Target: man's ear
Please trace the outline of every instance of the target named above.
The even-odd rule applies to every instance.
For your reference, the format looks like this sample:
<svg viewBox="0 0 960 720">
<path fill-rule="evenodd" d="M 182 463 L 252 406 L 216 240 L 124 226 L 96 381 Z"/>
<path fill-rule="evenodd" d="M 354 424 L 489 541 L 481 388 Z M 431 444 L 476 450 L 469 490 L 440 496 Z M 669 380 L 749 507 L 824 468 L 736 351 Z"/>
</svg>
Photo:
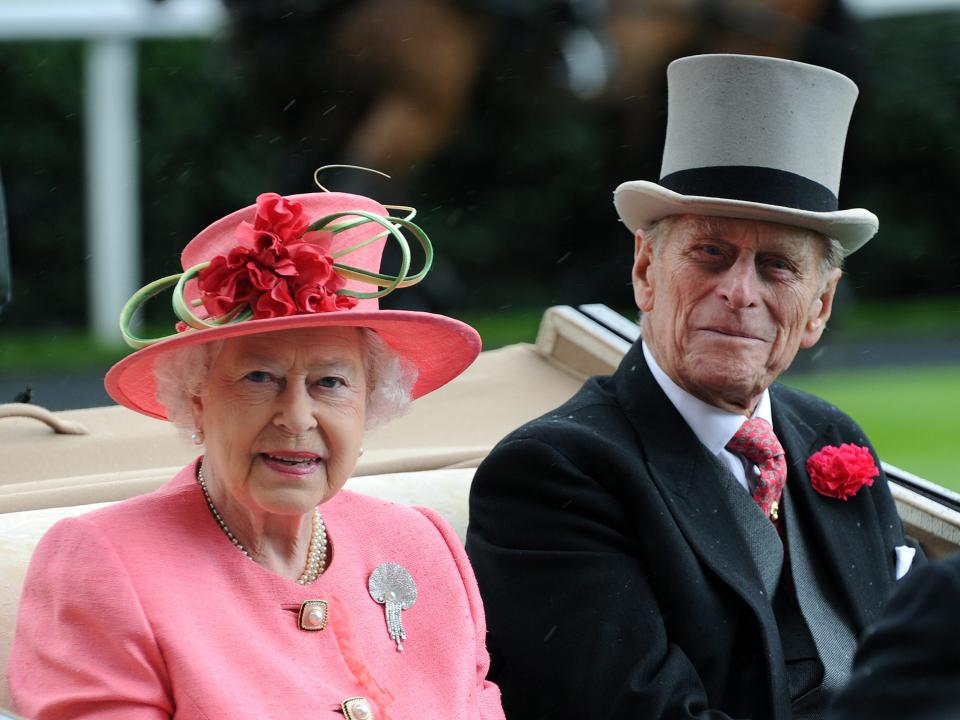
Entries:
<svg viewBox="0 0 960 720">
<path fill-rule="evenodd" d="M 828 271 L 823 288 L 812 304 L 801 338 L 800 347 L 806 349 L 815 345 L 820 339 L 825 328 L 832 311 L 832 306 L 838 284 L 843 272 L 838 268 L 833 268 Z"/>
<path fill-rule="evenodd" d="M 635 246 L 634 261 L 632 271 L 632 281 L 636 305 L 643 312 L 648 312 L 653 309 L 654 293 L 654 286 L 650 269 L 653 258 L 653 248 L 643 230 L 637 229 L 635 236 Z"/>
</svg>

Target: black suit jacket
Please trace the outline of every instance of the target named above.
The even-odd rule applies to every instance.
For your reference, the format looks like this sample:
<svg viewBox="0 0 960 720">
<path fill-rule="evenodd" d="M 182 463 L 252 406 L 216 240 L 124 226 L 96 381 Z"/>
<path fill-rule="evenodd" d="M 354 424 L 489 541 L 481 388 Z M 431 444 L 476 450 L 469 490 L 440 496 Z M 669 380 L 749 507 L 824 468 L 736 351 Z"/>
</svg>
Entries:
<svg viewBox="0 0 960 720">
<path fill-rule="evenodd" d="M 486 607 L 492 663 L 490 678 L 500 685 L 508 718 L 665 718 L 791 718 L 790 703 L 781 644 L 772 607 L 717 476 L 717 464 L 653 379 L 637 342 L 613 376 L 593 378 L 565 405 L 507 435 L 478 469 L 472 486 L 467 547 Z M 901 525 L 884 475 L 846 502 L 818 495 L 810 485 L 804 461 L 820 447 L 848 442 L 869 445 L 857 424 L 825 402 L 782 386 L 771 387 L 774 427 L 785 449 L 792 498 L 809 531 L 812 552 L 818 552 L 858 634 L 878 615 L 894 582 L 895 546 L 904 544 Z"/>
<path fill-rule="evenodd" d="M 955 720 L 960 717 L 960 564 L 960 554 L 926 565 L 908 576 L 891 599 L 880 620 L 869 629 L 857 654 L 850 683 L 838 696 L 829 716 L 831 720 Z"/>
</svg>

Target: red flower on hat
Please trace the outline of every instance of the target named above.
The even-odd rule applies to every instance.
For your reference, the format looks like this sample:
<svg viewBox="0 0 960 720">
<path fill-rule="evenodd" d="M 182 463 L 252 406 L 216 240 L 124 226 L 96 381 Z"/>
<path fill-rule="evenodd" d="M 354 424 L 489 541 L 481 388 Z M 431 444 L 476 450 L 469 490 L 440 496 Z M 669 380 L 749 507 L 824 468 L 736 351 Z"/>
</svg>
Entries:
<svg viewBox="0 0 960 720">
<path fill-rule="evenodd" d="M 264 233 L 273 235 L 282 243 L 292 242 L 301 236 L 310 224 L 309 219 L 304 215 L 302 205 L 274 193 L 265 193 L 257 196 L 257 211 L 253 224 L 243 221 L 237 229 L 237 237 L 250 243 Z"/>
<path fill-rule="evenodd" d="M 236 237 L 242 243 L 227 254 L 214 257 L 207 268 L 198 273 L 197 280 L 203 305 L 211 316 L 220 316 L 248 305 L 255 319 L 350 309 L 358 303 L 356 298 L 336 294 L 345 282 L 333 268 L 333 258 L 324 251 L 333 235 L 327 231 L 311 233 L 309 239 L 303 235 L 311 223 L 304 214 L 302 205 L 273 193 L 266 193 L 257 197 L 257 212 L 253 223 L 244 221 L 237 227 Z"/>
<path fill-rule="evenodd" d="M 846 500 L 854 495 L 864 486 L 872 486 L 875 478 L 879 475 L 879 471 L 868 448 L 848 443 L 838 446 L 826 446 L 808 458 L 806 467 L 814 489 L 825 496 Z"/>
</svg>

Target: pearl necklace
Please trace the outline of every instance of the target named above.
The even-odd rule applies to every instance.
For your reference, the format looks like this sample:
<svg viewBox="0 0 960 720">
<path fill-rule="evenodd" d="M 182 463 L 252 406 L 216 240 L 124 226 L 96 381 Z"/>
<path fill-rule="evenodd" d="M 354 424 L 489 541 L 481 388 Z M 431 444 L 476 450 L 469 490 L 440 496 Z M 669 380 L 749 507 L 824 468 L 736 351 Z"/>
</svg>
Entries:
<svg viewBox="0 0 960 720">
<path fill-rule="evenodd" d="M 315 581 L 326 569 L 328 544 L 325 525 L 319 509 L 315 508 L 313 516 L 313 523 L 310 542 L 305 567 L 296 582 L 301 585 L 306 585 Z M 214 504 L 203 475 L 203 468 L 202 464 L 198 467 L 197 480 L 209 509 L 214 518 L 233 545 L 245 555 L 253 561 L 252 555 L 232 532 Z"/>
</svg>

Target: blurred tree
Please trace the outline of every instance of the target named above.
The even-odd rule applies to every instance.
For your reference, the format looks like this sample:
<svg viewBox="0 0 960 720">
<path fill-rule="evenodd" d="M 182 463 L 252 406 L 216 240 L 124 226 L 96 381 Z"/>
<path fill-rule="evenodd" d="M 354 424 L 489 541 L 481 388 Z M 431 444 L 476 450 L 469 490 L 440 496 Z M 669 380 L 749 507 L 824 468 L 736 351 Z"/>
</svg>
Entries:
<svg viewBox="0 0 960 720">
<path fill-rule="evenodd" d="M 180 271 L 180 252 L 188 240 L 213 220 L 252 202 L 259 190 L 277 186 L 280 162 L 276 133 L 263 125 L 231 57 L 225 54 L 221 45 L 191 41 L 148 41 L 141 46 L 141 104 L 140 108 L 142 179 L 142 210 L 145 280 Z M 170 320 L 169 304 L 160 297 L 148 307 L 148 318 Z"/>
<path fill-rule="evenodd" d="M 632 245 L 614 216 L 609 193 L 621 179 L 657 178 L 665 115 L 662 62 L 649 88 L 631 95 L 622 89 L 588 103 L 569 90 L 562 59 L 562 38 L 581 21 L 546 1 L 529 7 L 551 15 L 501 16 L 487 31 L 484 60 L 469 91 L 470 112 L 432 156 L 406 172 L 403 181 L 363 186 L 356 175 L 331 176 L 332 189 L 369 191 L 383 201 L 413 203 L 449 267 L 437 294 L 448 304 L 478 308 L 595 300 L 631 308 L 628 274 Z M 376 75 L 355 78 L 345 70 L 349 56 L 337 47 L 336 25 L 322 32 L 296 13 L 316 3 L 268 0 L 249 4 L 251 31 L 230 34 L 231 41 L 145 41 L 140 50 L 141 168 L 145 280 L 177 271 L 179 249 L 206 224 L 270 189 L 285 193 L 309 191 L 315 166 L 350 160 L 351 132 L 373 102 Z M 851 258 L 849 273 L 859 295 L 875 297 L 957 292 L 960 282 L 960 251 L 954 241 L 954 188 L 960 186 L 960 76 L 950 72 L 960 13 L 870 21 L 851 37 L 845 14 L 829 7 L 821 29 L 805 35 L 800 55 L 857 76 L 862 91 L 849 137 L 840 205 L 869 207 L 881 217 L 881 234 L 868 250 Z M 6 95 L 0 122 L 0 157 L 7 193 L 15 295 L 3 318 L 4 327 L 83 323 L 85 298 L 81 73 L 83 46 L 72 43 L 11 43 L 0 45 L 0 78 Z M 722 30 L 730 15 L 714 17 L 677 52 L 732 47 Z M 375 54 L 377 34 L 352 39 L 354 52 Z M 160 298 L 149 309 L 150 318 L 170 320 Z M 486 0 L 474 0 L 471 12 L 479 12 Z M 408 37 L 394 27 L 399 42 Z"/>
<path fill-rule="evenodd" d="M 867 251 L 852 256 L 848 271 L 858 292 L 865 296 L 898 297 L 960 293 L 960 247 L 957 243 L 956 188 L 960 187 L 960 73 L 946 70 L 956 63 L 960 13 L 879 19 L 864 25 L 864 43 L 871 60 L 863 79 L 844 169 L 842 199 L 846 204 L 872 208 L 880 218 L 880 232 Z"/>
<path fill-rule="evenodd" d="M 56 324 L 79 324 L 84 322 L 84 284 L 85 230 L 83 210 L 84 183 L 80 117 L 80 83 L 82 48 L 79 43 L 49 43 L 0 44 L 0 87 L 4 88 L 3 112 L 0 116 L 0 162 L 3 166 L 9 224 L 11 270 L 14 278 L 12 299 L 3 316 L 4 327 Z"/>
</svg>

